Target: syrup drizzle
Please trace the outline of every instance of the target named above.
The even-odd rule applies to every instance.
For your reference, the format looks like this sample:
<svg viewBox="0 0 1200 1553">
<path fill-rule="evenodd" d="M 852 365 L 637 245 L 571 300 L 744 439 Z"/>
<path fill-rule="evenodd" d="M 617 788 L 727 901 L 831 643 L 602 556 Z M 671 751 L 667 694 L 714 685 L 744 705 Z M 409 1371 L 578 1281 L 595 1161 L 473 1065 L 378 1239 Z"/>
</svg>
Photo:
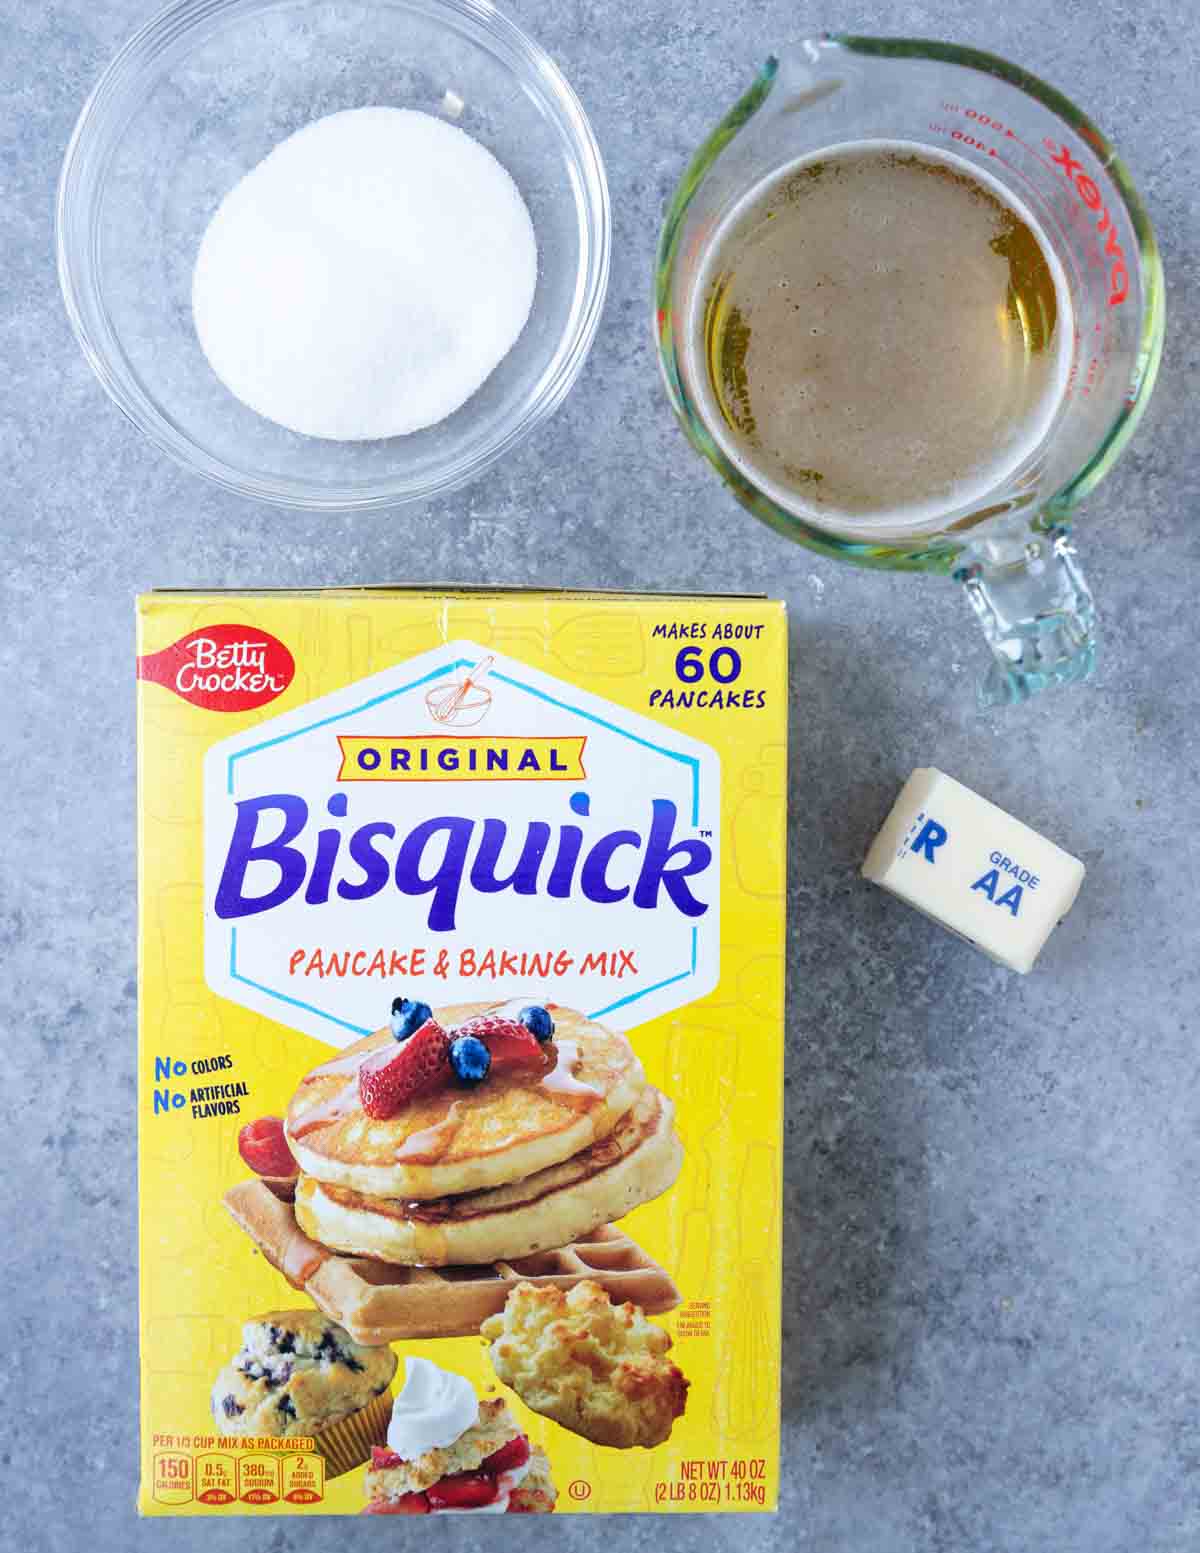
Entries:
<svg viewBox="0 0 1200 1553">
<path fill-rule="evenodd" d="M 464 1113 L 459 1102 L 455 1101 L 445 1119 L 429 1127 L 415 1131 L 406 1138 L 395 1151 L 395 1158 L 402 1161 L 432 1163 L 443 1158 L 448 1151 L 463 1121 Z"/>
<path fill-rule="evenodd" d="M 359 1089 L 359 1075 L 363 1069 L 373 1066 L 381 1066 L 395 1054 L 390 1044 L 385 1045 L 332 1059 L 305 1076 L 301 1085 L 307 1085 L 322 1078 L 343 1074 L 353 1074 L 349 1082 L 325 1101 L 319 1102 L 304 1113 L 288 1130 L 293 1138 L 299 1139 L 318 1128 L 332 1124 L 357 1110 L 360 1106 Z"/>
<path fill-rule="evenodd" d="M 327 1252 L 298 1230 L 287 1242 L 280 1263 L 280 1270 L 291 1285 L 298 1289 L 303 1289 L 307 1281 L 326 1258 Z"/>
<path fill-rule="evenodd" d="M 558 1058 L 555 1067 L 543 1076 L 540 1081 L 541 1087 L 554 1093 L 597 1100 L 603 1100 L 603 1091 L 577 1078 L 574 1070 L 580 1061 L 580 1048 L 576 1042 L 565 1040 L 556 1043 Z"/>
<path fill-rule="evenodd" d="M 334 1075 L 353 1075 L 343 1087 L 326 1100 L 307 1110 L 288 1130 L 292 1138 L 299 1139 L 316 1130 L 339 1121 L 360 1108 L 359 1075 L 368 1065 L 382 1066 L 395 1055 L 391 1042 L 367 1050 L 334 1058 L 305 1075 L 302 1086 Z M 555 1043 L 557 1058 L 554 1068 L 539 1078 L 537 1087 L 574 1101 L 597 1102 L 603 1110 L 604 1091 L 577 1078 L 574 1070 L 580 1062 L 579 1043 L 565 1040 Z M 397 1160 L 433 1162 L 445 1156 L 464 1118 L 456 1102 L 443 1122 L 410 1134 L 396 1150 Z M 515 1019 L 520 1010 L 531 1003 L 529 997 L 518 997 L 489 1007 L 484 1014 Z"/>
<path fill-rule="evenodd" d="M 316 1129 L 329 1125 L 351 1114 L 360 1104 L 357 1079 L 344 1086 L 328 1099 L 311 1107 L 297 1120 L 289 1125 L 288 1132 L 293 1139 L 300 1139 Z"/>
<path fill-rule="evenodd" d="M 314 1069 L 301 1080 L 302 1084 L 308 1084 L 326 1076 L 347 1073 L 356 1073 L 360 1067 L 378 1048 L 373 1048 L 365 1052 L 361 1051 L 348 1054 L 343 1054 Z"/>
</svg>

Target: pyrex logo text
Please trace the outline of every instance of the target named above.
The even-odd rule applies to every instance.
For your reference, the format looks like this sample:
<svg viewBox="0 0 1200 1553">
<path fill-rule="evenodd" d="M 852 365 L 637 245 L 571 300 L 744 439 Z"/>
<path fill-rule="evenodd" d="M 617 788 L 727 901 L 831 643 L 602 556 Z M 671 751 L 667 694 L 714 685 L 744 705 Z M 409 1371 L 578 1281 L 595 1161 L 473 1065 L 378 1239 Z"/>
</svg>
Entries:
<svg viewBox="0 0 1200 1553">
<path fill-rule="evenodd" d="M 1103 252 L 1104 258 L 1112 261 L 1108 276 L 1109 293 L 1108 302 L 1110 306 L 1118 305 L 1127 299 L 1129 282 L 1126 258 L 1116 235 L 1115 224 L 1095 182 L 1084 173 L 1082 165 L 1065 145 L 1060 146 L 1047 137 L 1042 143 L 1051 154 L 1052 163 L 1061 170 L 1087 209 L 1093 212 L 1099 211 L 1098 232 L 1107 234 Z"/>
</svg>

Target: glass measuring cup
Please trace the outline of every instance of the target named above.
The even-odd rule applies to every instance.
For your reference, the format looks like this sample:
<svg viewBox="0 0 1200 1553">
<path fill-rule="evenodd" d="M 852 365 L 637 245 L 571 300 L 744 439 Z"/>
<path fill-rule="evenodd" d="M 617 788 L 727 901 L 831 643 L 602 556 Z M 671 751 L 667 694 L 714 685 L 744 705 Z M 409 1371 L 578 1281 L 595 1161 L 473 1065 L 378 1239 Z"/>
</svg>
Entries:
<svg viewBox="0 0 1200 1553">
<path fill-rule="evenodd" d="M 687 435 L 744 505 L 778 531 L 827 555 L 874 567 L 949 574 L 961 581 L 993 651 L 993 664 L 978 689 L 985 705 L 1020 701 L 1046 687 L 1086 678 L 1096 659 L 1096 612 L 1067 530 L 1076 506 L 1114 464 L 1140 419 L 1156 377 L 1165 326 L 1162 268 L 1150 222 L 1125 169 L 1101 131 L 1061 93 L 996 56 L 937 42 L 822 34 L 774 55 L 694 157 L 675 194 L 660 237 L 655 278 L 659 359 L 669 395 Z M 865 141 L 898 142 L 954 155 L 978 168 L 1033 213 L 1061 268 L 1073 311 L 1070 367 L 1061 404 L 1040 443 L 993 487 L 912 531 L 834 522 L 766 494 L 722 446 L 719 410 L 707 381 L 702 334 L 706 265 L 722 223 L 748 192 L 802 157 Z"/>
</svg>

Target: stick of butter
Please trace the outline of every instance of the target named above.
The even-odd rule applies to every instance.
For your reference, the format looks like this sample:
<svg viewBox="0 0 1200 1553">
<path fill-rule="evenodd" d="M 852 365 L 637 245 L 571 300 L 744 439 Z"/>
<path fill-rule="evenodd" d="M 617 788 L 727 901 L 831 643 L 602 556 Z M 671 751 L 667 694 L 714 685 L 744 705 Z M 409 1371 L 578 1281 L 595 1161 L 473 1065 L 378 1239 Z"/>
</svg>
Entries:
<svg viewBox="0 0 1200 1553">
<path fill-rule="evenodd" d="M 908 779 L 862 865 L 863 876 L 897 895 L 1006 966 L 1027 974 L 1051 932 L 1074 903 L 1085 873 L 1084 864 L 957 781 L 934 768 L 918 768 Z"/>
</svg>

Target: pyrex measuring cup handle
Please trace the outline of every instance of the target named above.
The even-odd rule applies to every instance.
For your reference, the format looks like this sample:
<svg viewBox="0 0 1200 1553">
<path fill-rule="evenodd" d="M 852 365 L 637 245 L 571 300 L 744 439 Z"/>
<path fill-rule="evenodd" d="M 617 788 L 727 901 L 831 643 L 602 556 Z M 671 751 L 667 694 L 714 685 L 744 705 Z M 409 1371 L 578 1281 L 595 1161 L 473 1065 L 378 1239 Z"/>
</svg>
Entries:
<svg viewBox="0 0 1200 1553">
<path fill-rule="evenodd" d="M 981 706 L 1006 705 L 1026 700 L 1043 689 L 1086 679 L 1094 667 L 1097 642 L 1096 614 L 1092 596 L 1078 563 L 1074 546 L 1066 529 L 1054 528 L 1005 540 L 979 541 L 968 549 L 955 575 L 965 586 L 968 599 L 979 619 L 993 653 L 992 666 L 976 687 Z"/>
</svg>

